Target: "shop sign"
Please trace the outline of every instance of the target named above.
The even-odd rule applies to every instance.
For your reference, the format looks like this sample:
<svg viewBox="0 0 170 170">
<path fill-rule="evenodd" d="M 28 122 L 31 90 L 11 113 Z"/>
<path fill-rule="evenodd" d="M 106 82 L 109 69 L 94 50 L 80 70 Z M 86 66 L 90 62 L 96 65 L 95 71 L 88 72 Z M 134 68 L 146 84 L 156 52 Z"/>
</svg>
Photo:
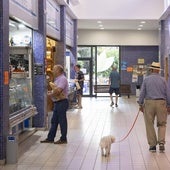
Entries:
<svg viewBox="0 0 170 170">
<path fill-rule="evenodd" d="M 34 75 L 43 75 L 44 71 L 43 64 L 39 63 L 35 63 L 34 66 Z"/>
</svg>

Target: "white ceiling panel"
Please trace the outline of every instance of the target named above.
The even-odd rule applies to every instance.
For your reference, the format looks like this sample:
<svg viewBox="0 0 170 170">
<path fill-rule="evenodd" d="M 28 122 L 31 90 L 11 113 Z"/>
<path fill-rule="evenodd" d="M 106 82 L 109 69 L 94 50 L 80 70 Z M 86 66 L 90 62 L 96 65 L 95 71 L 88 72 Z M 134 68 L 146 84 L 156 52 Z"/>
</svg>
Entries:
<svg viewBox="0 0 170 170">
<path fill-rule="evenodd" d="M 78 5 L 73 6 L 71 7 L 78 19 L 78 29 L 100 29 L 100 25 L 102 25 L 104 30 L 135 30 L 139 29 L 139 26 L 141 21 L 145 21 L 146 22 L 141 28 L 141 30 L 158 30 L 159 28 L 159 19 L 161 16 L 164 10 L 164 1 L 162 0 L 103 0 L 105 1 L 99 0 L 80 0 Z M 102 21 L 102 23 L 100 24 L 96 22 L 98 21 Z"/>
</svg>

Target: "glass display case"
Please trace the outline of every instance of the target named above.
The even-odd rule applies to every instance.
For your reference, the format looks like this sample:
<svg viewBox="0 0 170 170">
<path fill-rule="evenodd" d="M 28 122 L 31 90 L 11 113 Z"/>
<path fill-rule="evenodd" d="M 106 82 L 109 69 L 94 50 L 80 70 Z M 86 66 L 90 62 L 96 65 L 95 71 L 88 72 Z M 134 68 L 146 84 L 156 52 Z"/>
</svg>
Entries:
<svg viewBox="0 0 170 170">
<path fill-rule="evenodd" d="M 20 110 L 32 104 L 32 71 L 31 65 L 32 61 L 31 54 L 31 48 L 29 47 L 21 47 L 17 46 L 19 47 L 10 47 L 10 57 L 11 73 L 11 77 L 9 87 L 9 100 L 10 114 L 11 114 Z"/>
<path fill-rule="evenodd" d="M 11 114 L 28 106 L 32 105 L 32 94 L 31 83 L 31 79 L 26 77 L 26 74 L 25 77 L 20 73 L 16 73 L 18 74 L 20 74 L 16 76 L 21 76 L 21 78 L 17 78 L 12 76 L 11 80 L 10 81 L 9 95 L 10 95 L 9 101 L 10 113 Z"/>
<path fill-rule="evenodd" d="M 24 130 L 24 121 L 29 119 L 35 115 L 36 113 L 37 115 L 37 110 L 32 101 L 32 49 L 29 47 L 19 47 L 14 46 L 16 47 L 10 47 L 10 72 L 11 72 L 9 88 L 9 115 L 10 129 L 11 133 L 18 133 Z M 14 129 L 18 129 L 15 132 Z M 30 124 L 31 126 L 31 121 Z"/>
</svg>

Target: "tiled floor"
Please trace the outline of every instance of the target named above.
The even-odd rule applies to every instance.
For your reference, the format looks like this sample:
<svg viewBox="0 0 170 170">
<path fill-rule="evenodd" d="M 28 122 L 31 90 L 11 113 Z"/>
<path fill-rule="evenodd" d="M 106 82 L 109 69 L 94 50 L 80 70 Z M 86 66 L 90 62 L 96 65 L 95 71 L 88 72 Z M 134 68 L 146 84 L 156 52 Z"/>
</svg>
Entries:
<svg viewBox="0 0 170 170">
<path fill-rule="evenodd" d="M 165 153 L 159 153 L 159 150 L 155 153 L 150 153 L 148 150 L 148 146 L 146 138 L 144 122 L 142 113 L 141 112 L 132 131 L 124 141 L 112 144 L 111 153 L 109 157 L 102 157 L 99 146 L 100 138 L 105 135 L 111 134 L 115 136 L 118 142 L 127 134 L 133 123 L 138 112 L 138 106 L 136 103 L 136 96 L 128 98 L 126 97 L 119 97 L 119 104 L 118 108 L 110 108 L 110 101 L 108 97 L 88 98 L 83 97 L 83 109 L 81 110 L 76 109 L 68 111 L 68 144 L 59 145 L 51 144 L 41 144 L 40 140 L 46 138 L 48 131 L 38 131 L 31 137 L 21 144 L 19 148 L 19 155 L 18 164 L 1 166 L 0 169 L 5 170 L 78 170 L 170 170 L 170 116 L 168 117 L 166 149 Z M 59 137 L 59 131 L 56 137 L 56 141 Z"/>
</svg>

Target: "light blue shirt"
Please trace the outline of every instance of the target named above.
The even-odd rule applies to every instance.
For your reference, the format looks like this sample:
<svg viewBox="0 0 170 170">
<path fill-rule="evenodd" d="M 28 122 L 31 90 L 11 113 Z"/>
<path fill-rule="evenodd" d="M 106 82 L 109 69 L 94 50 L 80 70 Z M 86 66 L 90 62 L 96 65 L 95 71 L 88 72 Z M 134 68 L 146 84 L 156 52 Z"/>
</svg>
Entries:
<svg viewBox="0 0 170 170">
<path fill-rule="evenodd" d="M 144 104 L 144 99 L 148 99 L 152 100 L 157 99 L 162 99 L 166 100 L 168 106 L 170 106 L 170 91 L 168 89 L 170 88 L 168 88 L 166 80 L 158 74 L 154 73 L 152 73 L 152 74 L 146 77 L 143 82 L 142 85 L 141 89 L 138 103 L 141 105 Z"/>
</svg>

